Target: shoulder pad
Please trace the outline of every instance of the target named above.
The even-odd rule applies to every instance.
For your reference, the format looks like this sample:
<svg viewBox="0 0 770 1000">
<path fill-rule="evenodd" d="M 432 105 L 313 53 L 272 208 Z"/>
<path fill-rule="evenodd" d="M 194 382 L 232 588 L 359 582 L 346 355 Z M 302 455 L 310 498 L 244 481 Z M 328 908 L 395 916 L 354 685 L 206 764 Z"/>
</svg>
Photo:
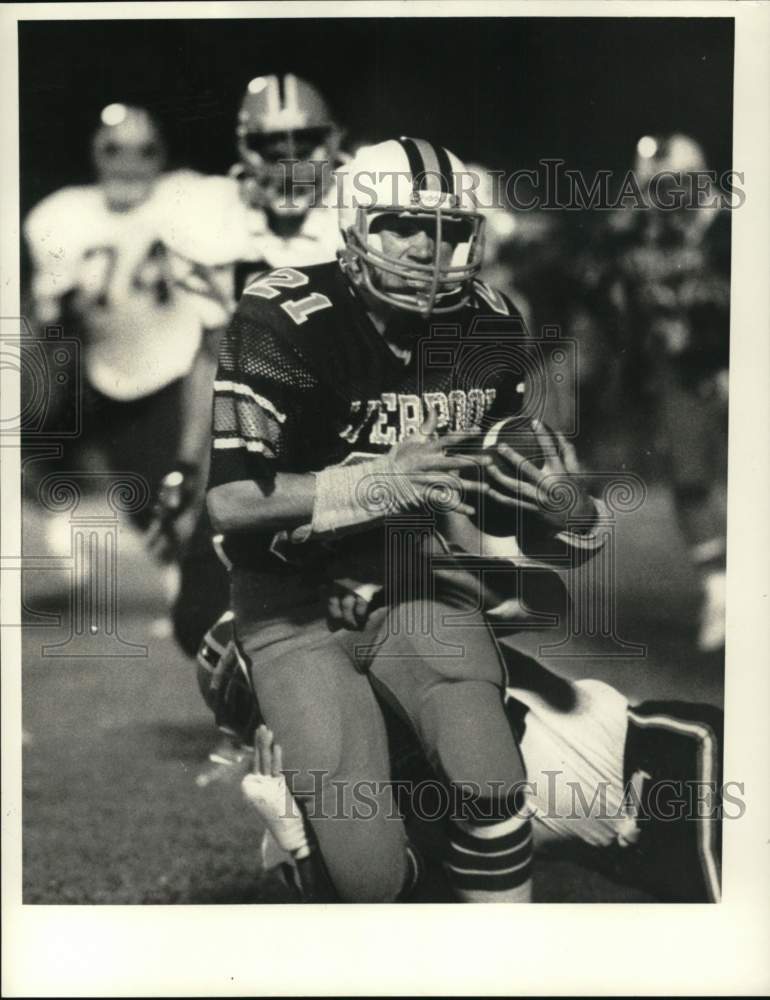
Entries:
<svg viewBox="0 0 770 1000">
<path fill-rule="evenodd" d="M 327 205 L 321 204 L 310 210 L 302 227 L 302 233 L 318 240 L 323 250 L 327 255 L 325 259 L 335 260 L 337 250 L 342 249 L 344 245 L 339 225 L 339 216 L 337 210 Z"/>
<path fill-rule="evenodd" d="M 182 171 L 164 178 L 159 203 L 163 216 L 163 239 L 171 250 L 192 261 L 208 267 L 233 263 L 233 222 L 235 213 L 241 210 L 237 182 L 228 177 L 208 176 Z"/>
<path fill-rule="evenodd" d="M 74 226 L 78 228 L 83 224 L 83 213 L 91 210 L 92 206 L 98 203 L 99 195 L 98 187 L 92 185 L 64 187 L 45 197 L 32 208 L 25 219 L 24 227 L 26 232 L 36 232 L 44 230 L 51 230 Z"/>
</svg>

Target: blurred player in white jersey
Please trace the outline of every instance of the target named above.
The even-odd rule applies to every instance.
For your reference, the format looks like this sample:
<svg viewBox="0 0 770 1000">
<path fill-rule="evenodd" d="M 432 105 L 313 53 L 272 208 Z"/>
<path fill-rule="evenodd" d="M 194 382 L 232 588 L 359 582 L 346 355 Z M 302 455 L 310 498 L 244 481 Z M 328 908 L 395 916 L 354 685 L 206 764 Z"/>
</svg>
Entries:
<svg viewBox="0 0 770 1000">
<path fill-rule="evenodd" d="M 146 110 L 121 104 L 106 105 L 91 144 L 96 183 L 62 188 L 42 200 L 25 219 L 24 232 L 33 268 L 31 287 L 34 315 L 39 328 L 58 324 L 82 342 L 83 373 L 75 382 L 82 398 L 67 400 L 70 405 L 82 404 L 84 442 L 99 449 L 110 472 L 138 472 L 152 490 L 177 448 L 180 381 L 188 374 L 199 347 L 202 326 L 192 303 L 174 289 L 166 247 L 174 240 L 175 222 L 196 175 L 186 170 L 164 173 L 165 147 L 158 125 Z M 139 524 L 149 521 L 149 504 L 136 515 Z M 65 463 L 79 459 L 67 454 Z"/>
<path fill-rule="evenodd" d="M 196 188 L 194 212 L 177 231 L 172 260 L 177 287 L 186 291 L 206 331 L 186 389 L 182 435 L 175 463 L 167 468 L 160 492 L 154 534 L 159 552 L 181 557 L 182 581 L 174 612 L 175 634 L 183 649 L 194 657 L 207 626 L 225 609 L 229 601 L 227 574 L 211 543 L 211 529 L 203 507 L 210 443 L 212 388 L 220 339 L 245 285 L 263 272 L 285 265 L 305 266 L 334 260 L 340 241 L 332 173 L 344 158 L 340 151 L 341 134 L 323 97 L 313 85 L 291 73 L 256 77 L 249 82 L 238 113 L 235 138 L 239 159 L 227 177 L 205 177 Z"/>
</svg>

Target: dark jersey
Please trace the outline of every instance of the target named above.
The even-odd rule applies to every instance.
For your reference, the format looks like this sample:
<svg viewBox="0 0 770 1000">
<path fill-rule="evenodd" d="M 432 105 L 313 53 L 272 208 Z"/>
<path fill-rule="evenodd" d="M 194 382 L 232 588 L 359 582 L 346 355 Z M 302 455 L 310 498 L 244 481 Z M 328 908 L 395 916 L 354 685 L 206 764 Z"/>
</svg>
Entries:
<svg viewBox="0 0 770 1000">
<path fill-rule="evenodd" d="M 308 473 L 363 456 L 382 454 L 419 428 L 430 412 L 436 411 L 438 433 L 481 427 L 542 404 L 544 362 L 538 343 L 529 338 L 519 314 L 507 299 L 478 281 L 466 306 L 441 321 L 426 322 L 408 313 L 395 318 L 398 325 L 380 334 L 336 262 L 299 269 L 287 267 L 268 272 L 248 285 L 221 346 L 215 386 L 210 488 L 231 482 L 257 480 L 268 491 L 270 478 L 279 472 Z M 244 567 L 261 576 L 262 614 L 270 616 L 318 599 L 313 587 L 328 579 L 335 563 L 349 569 L 351 562 L 381 561 L 385 550 L 377 529 L 329 542 L 284 547 L 279 536 L 263 536 L 256 532 L 234 533 L 225 540 L 225 550 L 236 567 Z M 590 553 L 598 546 L 595 540 L 576 538 L 572 547 Z M 352 575 L 363 582 L 375 578 Z"/>
<path fill-rule="evenodd" d="M 730 215 L 728 211 L 663 213 L 650 211 L 632 212 L 621 210 L 607 218 L 587 251 L 578 255 L 576 269 L 582 275 L 583 301 L 597 313 L 616 334 L 616 348 L 637 363 L 632 376 L 639 381 L 642 367 L 650 370 L 663 359 L 679 363 L 693 375 L 705 375 L 727 367 L 729 350 Z"/>
<path fill-rule="evenodd" d="M 396 354 L 375 327 L 336 262 L 303 269 L 280 268 L 257 278 L 246 289 L 221 347 L 215 389 L 211 485 L 271 475 L 275 471 L 309 472 L 339 463 L 354 453 L 381 454 L 418 428 L 433 409 L 438 412 L 438 432 L 471 428 L 520 411 L 532 370 L 537 370 L 536 349 L 527 338 L 521 318 L 507 299 L 478 282 L 468 305 L 440 324 L 400 319 L 399 342 L 409 346 L 404 357 Z"/>
</svg>

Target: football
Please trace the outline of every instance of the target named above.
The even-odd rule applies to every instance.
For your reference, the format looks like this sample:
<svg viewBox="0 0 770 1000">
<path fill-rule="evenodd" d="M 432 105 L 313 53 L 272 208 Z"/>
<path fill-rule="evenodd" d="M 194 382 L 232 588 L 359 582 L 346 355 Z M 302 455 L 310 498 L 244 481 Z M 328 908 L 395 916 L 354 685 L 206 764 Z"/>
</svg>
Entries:
<svg viewBox="0 0 770 1000">
<path fill-rule="evenodd" d="M 483 440 L 483 453 L 491 456 L 494 464 L 507 476 L 516 475 L 510 464 L 498 451 L 499 445 L 505 444 L 542 469 L 548 457 L 528 417 L 516 416 L 499 421 L 488 430 Z M 483 533 L 499 537 L 521 535 L 525 522 L 530 520 L 529 512 L 504 505 L 490 497 L 481 497 L 476 514 L 473 521 Z M 558 446 L 555 438 L 551 431 L 543 425 L 555 452 Z M 505 489 L 490 476 L 489 483 L 500 493 Z"/>
</svg>

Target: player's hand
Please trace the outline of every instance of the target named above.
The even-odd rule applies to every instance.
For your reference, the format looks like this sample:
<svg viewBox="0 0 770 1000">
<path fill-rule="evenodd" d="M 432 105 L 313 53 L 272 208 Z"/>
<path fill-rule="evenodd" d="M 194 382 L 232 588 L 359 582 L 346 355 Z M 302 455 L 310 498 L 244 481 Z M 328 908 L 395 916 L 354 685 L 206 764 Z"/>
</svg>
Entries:
<svg viewBox="0 0 770 1000">
<path fill-rule="evenodd" d="M 306 857 L 311 853 L 303 818 L 296 801 L 289 790 L 283 770 L 282 748 L 274 739 L 273 732 L 262 724 L 256 731 L 254 741 L 254 754 L 251 771 L 242 779 L 241 788 L 244 798 L 255 811 L 282 849 L 298 857 Z"/>
<path fill-rule="evenodd" d="M 195 529 L 202 506 L 202 496 L 196 482 L 197 478 L 191 467 L 182 465 L 164 476 L 159 487 L 151 522 L 146 535 L 146 545 L 151 554 L 161 562 L 168 563 L 178 558 L 190 540 Z"/>
<path fill-rule="evenodd" d="M 169 563 L 177 560 L 188 544 L 194 532 L 200 514 L 201 506 L 197 504 L 172 520 L 158 515 L 154 515 L 147 532 L 146 543 L 149 552 L 159 561 L 163 563 Z"/>
<path fill-rule="evenodd" d="M 268 777 L 280 777 L 283 772 L 282 748 L 274 739 L 272 731 L 263 724 L 256 729 L 254 744 L 254 754 L 251 773 Z"/>
<path fill-rule="evenodd" d="M 383 589 L 380 585 L 364 584 L 350 578 L 343 578 L 334 581 L 327 605 L 327 619 L 330 630 L 344 629 L 356 631 L 363 629 L 373 610 L 381 605 Z"/>
<path fill-rule="evenodd" d="M 491 460 L 488 456 L 477 454 L 472 457 L 462 454 L 463 447 L 478 443 L 482 432 L 477 426 L 464 433 L 451 433 L 440 437 L 437 432 L 438 412 L 433 410 L 417 432 L 406 437 L 391 449 L 389 457 L 395 473 L 400 481 L 396 485 L 400 493 L 405 494 L 416 504 L 430 505 L 432 500 L 439 494 L 443 508 L 473 516 L 476 510 L 467 501 L 467 493 L 485 493 L 489 488 L 481 476 L 468 476 L 473 470 L 488 465 Z M 460 472 L 466 472 L 466 478 L 459 479 Z"/>
<path fill-rule="evenodd" d="M 533 427 L 546 459 L 542 469 L 506 444 L 498 444 L 497 453 L 505 462 L 487 466 L 486 474 L 491 486 L 491 495 L 495 501 L 515 509 L 526 510 L 556 532 L 565 530 L 572 519 L 593 517 L 596 507 L 575 474 L 579 471 L 574 451 L 562 436 L 557 433 L 559 448 L 555 450 L 549 433 L 540 420 L 534 420 Z"/>
</svg>

